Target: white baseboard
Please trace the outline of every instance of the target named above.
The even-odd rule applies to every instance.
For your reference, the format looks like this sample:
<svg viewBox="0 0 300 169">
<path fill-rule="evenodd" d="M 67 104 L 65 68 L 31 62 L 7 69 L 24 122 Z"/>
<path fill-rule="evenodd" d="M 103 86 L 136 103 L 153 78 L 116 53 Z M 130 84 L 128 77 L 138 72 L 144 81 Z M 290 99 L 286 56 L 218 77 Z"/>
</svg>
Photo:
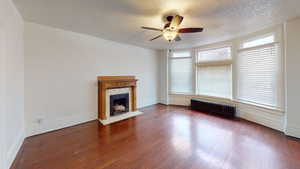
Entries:
<svg viewBox="0 0 300 169">
<path fill-rule="evenodd" d="M 300 138 L 300 129 L 299 125 L 288 125 L 286 128 L 285 133 L 286 135 L 298 138 Z"/>
<path fill-rule="evenodd" d="M 257 106 L 241 103 L 240 103 L 238 104 L 237 105 L 237 116 L 244 119 L 269 127 L 276 130 L 283 131 L 284 129 L 284 114 L 283 112 L 279 112 L 275 110 L 274 111 L 263 108 L 261 108 Z"/>
<path fill-rule="evenodd" d="M 14 161 L 24 141 L 25 137 L 25 132 L 23 129 L 17 136 L 12 145 L 9 149 L 6 155 L 6 169 L 9 169 L 12 164 Z"/>
<path fill-rule="evenodd" d="M 160 99 L 158 102 L 158 103 L 166 105 L 168 105 L 168 99 Z"/>
<path fill-rule="evenodd" d="M 46 113 L 49 114 L 64 114 L 64 116 L 61 116 L 57 118 L 43 118 L 42 122 L 41 124 L 37 123 L 37 119 L 31 119 L 33 120 L 27 122 L 26 136 L 28 137 L 56 130 L 72 126 L 90 121 L 99 119 L 98 118 L 98 113 L 94 112 L 87 112 L 83 113 L 79 113 L 70 115 L 71 114 L 57 113 Z M 146 103 L 148 104 L 141 105 L 137 108 L 141 108 L 150 105 L 157 104 L 157 101 L 151 102 Z M 39 114 L 43 114 L 45 113 L 41 113 Z"/>
<path fill-rule="evenodd" d="M 235 103 L 233 101 L 229 99 L 225 99 L 213 97 L 205 96 L 196 95 L 180 94 L 170 94 L 169 97 L 169 104 L 172 105 L 189 106 L 192 98 L 195 98 L 207 101 L 217 102 L 225 104 L 229 104 L 231 105 Z"/>
<path fill-rule="evenodd" d="M 285 130 L 284 129 L 284 112 L 274 111 L 256 106 L 242 103 L 237 103 L 233 101 L 231 101 L 227 99 L 221 99 L 210 97 L 198 96 L 190 95 L 174 94 L 170 94 L 169 97 L 169 104 L 174 105 L 181 105 L 186 106 L 190 105 L 190 100 L 193 98 L 199 98 L 208 101 L 223 103 L 227 104 L 236 105 L 237 111 L 237 116 L 244 119 L 272 128 L 281 131 Z"/>
<path fill-rule="evenodd" d="M 28 137 L 31 136 L 48 132 L 64 128 L 76 125 L 82 123 L 88 122 L 89 121 L 96 120 L 98 116 L 97 117 L 97 113 L 93 112 L 89 112 L 91 113 L 80 113 L 73 115 L 64 115 L 63 117 L 57 118 L 50 118 L 43 119 L 43 123 L 39 124 L 38 124 L 36 120 L 31 121 L 28 125 L 27 134 Z"/>
</svg>

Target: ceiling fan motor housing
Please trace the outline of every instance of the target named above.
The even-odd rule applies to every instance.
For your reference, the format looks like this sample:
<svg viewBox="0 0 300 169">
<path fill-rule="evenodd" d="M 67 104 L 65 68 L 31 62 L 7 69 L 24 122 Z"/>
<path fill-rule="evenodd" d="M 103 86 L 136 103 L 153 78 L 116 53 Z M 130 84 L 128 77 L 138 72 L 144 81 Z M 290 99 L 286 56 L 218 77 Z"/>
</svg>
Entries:
<svg viewBox="0 0 300 169">
<path fill-rule="evenodd" d="M 171 22 L 173 18 L 173 16 L 171 15 L 169 16 L 167 16 L 166 19 L 168 22 Z"/>
</svg>

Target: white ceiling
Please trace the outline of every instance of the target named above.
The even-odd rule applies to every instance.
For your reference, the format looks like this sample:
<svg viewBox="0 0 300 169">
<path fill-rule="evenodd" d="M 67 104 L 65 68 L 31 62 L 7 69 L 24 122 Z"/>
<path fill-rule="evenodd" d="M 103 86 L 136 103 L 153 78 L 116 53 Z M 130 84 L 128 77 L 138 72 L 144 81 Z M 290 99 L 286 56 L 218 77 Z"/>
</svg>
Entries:
<svg viewBox="0 0 300 169">
<path fill-rule="evenodd" d="M 300 15 L 300 0 L 14 0 L 25 20 L 37 23 L 72 31 L 87 34 L 114 41 L 136 45 L 144 47 L 157 49 L 170 48 L 186 48 L 224 40 L 247 33 L 252 32 L 277 24 L 282 23 L 286 20 Z M 173 11 L 185 17 L 181 27 L 205 27 L 204 33 L 188 34 L 182 35 L 182 41 L 170 43 L 166 41 L 162 38 L 152 42 L 147 41 L 160 33 L 158 32 L 146 31 L 139 28 L 142 26 L 148 26 L 160 28 L 163 26 L 162 16 Z"/>
</svg>

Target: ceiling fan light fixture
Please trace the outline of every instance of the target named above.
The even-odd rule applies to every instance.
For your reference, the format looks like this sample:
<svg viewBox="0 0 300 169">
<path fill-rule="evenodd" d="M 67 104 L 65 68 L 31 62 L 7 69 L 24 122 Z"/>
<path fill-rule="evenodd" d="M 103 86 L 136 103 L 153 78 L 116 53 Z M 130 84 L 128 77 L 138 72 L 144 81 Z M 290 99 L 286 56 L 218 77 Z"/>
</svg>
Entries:
<svg viewBox="0 0 300 169">
<path fill-rule="evenodd" d="M 171 41 L 175 39 L 178 34 L 179 33 L 175 30 L 165 29 L 163 32 L 163 36 L 166 40 Z"/>
<path fill-rule="evenodd" d="M 194 28 L 180 28 L 180 24 L 182 23 L 183 19 L 183 17 L 179 15 L 171 16 L 171 15 L 166 18 L 168 22 L 166 23 L 165 24 L 162 29 L 155 28 L 151 27 L 140 27 L 143 29 L 160 32 L 161 33 L 157 36 L 149 40 L 150 41 L 156 40 L 157 39 L 161 37 L 165 37 L 163 38 L 170 42 L 174 40 L 175 42 L 181 41 L 181 37 L 178 35 L 185 33 L 194 33 L 203 32 L 203 28 L 198 28 L 200 27 Z"/>
</svg>

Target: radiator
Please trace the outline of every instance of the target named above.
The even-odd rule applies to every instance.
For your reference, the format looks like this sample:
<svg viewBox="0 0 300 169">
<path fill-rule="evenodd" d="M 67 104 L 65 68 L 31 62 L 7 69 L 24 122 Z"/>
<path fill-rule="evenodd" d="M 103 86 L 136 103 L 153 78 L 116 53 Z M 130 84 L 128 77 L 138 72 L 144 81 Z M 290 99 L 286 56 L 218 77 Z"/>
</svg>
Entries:
<svg viewBox="0 0 300 169">
<path fill-rule="evenodd" d="M 236 109 L 235 107 L 230 105 L 217 103 L 213 102 L 204 101 L 199 99 L 191 99 L 191 109 L 194 110 L 206 113 L 210 113 L 227 117 L 232 118 L 234 118 L 236 113 Z"/>
</svg>

